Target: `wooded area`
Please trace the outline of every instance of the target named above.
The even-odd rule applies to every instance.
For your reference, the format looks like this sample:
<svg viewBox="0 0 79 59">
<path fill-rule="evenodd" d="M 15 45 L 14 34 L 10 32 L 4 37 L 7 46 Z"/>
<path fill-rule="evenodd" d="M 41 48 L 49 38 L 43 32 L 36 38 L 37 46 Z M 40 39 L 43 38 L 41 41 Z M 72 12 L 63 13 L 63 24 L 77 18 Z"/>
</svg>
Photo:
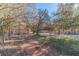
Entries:
<svg viewBox="0 0 79 59">
<path fill-rule="evenodd" d="M 79 4 L 68 3 L 58 4 L 57 9 L 55 12 L 51 12 L 50 16 L 49 13 L 47 9 L 39 9 L 35 8 L 35 4 L 29 3 L 25 4 L 19 3 L 15 4 L 11 3 L 2 3 L 4 4 L 0 4 L 0 55 L 3 56 L 29 56 L 27 55 L 34 56 L 59 56 L 63 55 L 61 56 L 70 55 L 79 55 L 79 44 L 78 46 L 79 42 Z"/>
</svg>

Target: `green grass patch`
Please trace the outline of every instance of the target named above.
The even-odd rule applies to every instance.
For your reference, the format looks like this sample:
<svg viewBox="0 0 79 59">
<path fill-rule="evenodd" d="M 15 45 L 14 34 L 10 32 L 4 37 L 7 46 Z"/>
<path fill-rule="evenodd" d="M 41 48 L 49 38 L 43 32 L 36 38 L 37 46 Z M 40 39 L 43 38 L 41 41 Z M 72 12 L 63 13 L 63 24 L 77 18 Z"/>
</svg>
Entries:
<svg viewBox="0 0 79 59">
<path fill-rule="evenodd" d="M 38 35 L 34 35 L 31 37 L 35 40 L 37 40 L 42 42 L 47 40 L 47 37 L 46 36 Z"/>
<path fill-rule="evenodd" d="M 75 36 L 59 36 L 61 37 L 55 36 L 57 37 L 51 37 L 49 41 L 49 44 L 51 48 L 55 48 L 62 53 L 62 52 L 66 55 L 79 55 L 79 37 Z M 75 38 L 74 39 L 74 37 L 75 37 Z"/>
</svg>

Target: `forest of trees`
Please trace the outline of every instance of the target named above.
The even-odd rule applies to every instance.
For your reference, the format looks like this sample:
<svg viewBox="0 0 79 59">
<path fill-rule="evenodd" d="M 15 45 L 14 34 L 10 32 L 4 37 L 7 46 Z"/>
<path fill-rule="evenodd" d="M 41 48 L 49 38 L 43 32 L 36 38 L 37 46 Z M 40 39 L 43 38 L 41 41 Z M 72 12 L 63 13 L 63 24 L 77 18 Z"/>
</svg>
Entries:
<svg viewBox="0 0 79 59">
<path fill-rule="evenodd" d="M 27 3 L 29 4 L 19 4 L 21 3 L 14 4 L 7 3 L 3 4 L 0 4 L 0 42 L 1 46 L 5 49 L 4 47 L 5 45 L 5 41 L 10 40 L 16 40 L 13 38 L 17 36 L 15 35 L 18 35 L 17 39 L 22 40 L 22 39 L 26 40 L 35 38 L 36 39 L 41 39 L 37 37 L 40 36 L 41 38 L 41 32 L 44 35 L 43 33 L 49 33 L 51 36 L 56 35 L 60 35 L 58 34 L 63 35 L 61 34 L 66 35 L 79 35 L 79 4 L 75 4 L 71 3 L 71 4 L 68 3 L 58 4 L 57 9 L 54 13 L 53 10 L 50 14 L 50 16 L 48 10 L 46 9 L 39 9 L 35 8 L 35 4 Z M 47 40 L 46 40 L 49 35 L 45 35 L 47 36 L 44 38 L 47 42 Z M 59 42 L 57 41 L 56 41 L 57 43 Z M 42 38 L 41 40 L 43 40 Z M 68 52 L 67 50 L 66 52 Z M 12 36 L 13 35 L 15 36 Z"/>
<path fill-rule="evenodd" d="M 70 32 L 76 32 L 74 34 L 79 31 L 78 28 L 78 21 L 79 23 L 78 19 L 79 13 L 78 15 L 78 10 L 79 8 L 77 7 L 75 8 L 74 6 L 77 4 L 58 4 L 57 11 L 53 12 L 52 14 L 52 11 L 50 16 L 49 13 L 47 9 L 36 9 L 34 5 L 35 4 L 1 4 L 0 7 L 1 5 L 0 10 L 1 14 L 0 19 L 1 19 L 0 24 L 1 22 L 1 28 L 4 26 L 5 26 L 4 29 L 5 27 L 8 31 L 10 29 L 7 27 L 12 27 L 18 25 L 18 23 L 22 22 L 21 21 L 25 22 L 28 28 L 32 30 L 30 31 L 36 32 L 38 34 L 39 31 L 43 29 L 50 30 L 55 32 L 56 31 L 61 32 L 65 33 L 63 32 L 67 32 L 67 30 L 70 30 Z M 5 24 L 5 25 L 2 25 L 2 23 Z M 7 22 L 7 26 L 6 24 Z M 11 26 L 10 24 L 11 22 Z M 4 20 L 4 23 L 3 22 Z"/>
</svg>

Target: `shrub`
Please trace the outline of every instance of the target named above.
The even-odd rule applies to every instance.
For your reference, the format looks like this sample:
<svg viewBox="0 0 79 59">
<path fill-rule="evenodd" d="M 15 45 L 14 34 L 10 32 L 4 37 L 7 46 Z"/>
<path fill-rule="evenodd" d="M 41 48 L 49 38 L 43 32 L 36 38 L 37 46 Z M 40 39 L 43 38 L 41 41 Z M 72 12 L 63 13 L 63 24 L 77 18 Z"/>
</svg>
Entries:
<svg viewBox="0 0 79 59">
<path fill-rule="evenodd" d="M 66 55 L 79 55 L 79 48 L 78 44 L 79 46 L 79 41 L 74 40 L 68 37 L 59 38 L 53 37 L 51 37 L 49 41 L 49 46 L 52 48 L 50 49 L 55 48 L 59 51 L 60 51 L 61 54 L 62 52 Z"/>
</svg>

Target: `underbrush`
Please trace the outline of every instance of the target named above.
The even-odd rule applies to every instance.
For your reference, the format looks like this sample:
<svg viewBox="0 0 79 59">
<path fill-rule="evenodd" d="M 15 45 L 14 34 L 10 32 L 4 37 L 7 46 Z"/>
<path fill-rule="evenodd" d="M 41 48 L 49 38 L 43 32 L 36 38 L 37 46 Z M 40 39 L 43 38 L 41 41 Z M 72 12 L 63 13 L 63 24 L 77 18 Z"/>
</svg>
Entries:
<svg viewBox="0 0 79 59">
<path fill-rule="evenodd" d="M 48 37 L 46 36 L 37 35 L 33 36 L 33 39 L 43 42 L 47 40 L 48 40 L 48 44 L 51 48 L 52 50 L 53 48 L 58 49 L 56 50 L 62 54 L 63 52 L 64 55 L 77 56 L 79 55 L 79 36 L 68 36 L 70 35 L 64 36 L 66 35 L 62 36 L 61 35 Z"/>
<path fill-rule="evenodd" d="M 68 36 L 64 37 L 60 37 L 60 38 L 55 37 L 51 37 L 49 41 L 49 46 L 50 44 L 51 49 L 54 48 L 55 48 L 59 51 L 61 52 L 59 53 L 64 53 L 65 55 L 69 55 L 78 56 L 79 54 L 79 40 L 75 40 L 75 37 L 74 39 L 71 37 L 66 37 Z"/>
<path fill-rule="evenodd" d="M 59 53 L 60 51 L 60 54 L 62 54 L 70 56 L 79 56 L 79 36 L 72 36 L 66 35 L 68 36 L 62 35 L 64 36 L 59 35 L 55 36 L 57 35 L 53 36 L 44 36 L 38 35 L 34 35 L 33 34 L 32 39 L 35 40 L 42 42 L 47 41 L 48 42 L 48 46 L 51 48 L 52 52 L 54 47 Z M 6 54 L 9 52 L 8 56 L 9 54 L 10 56 L 10 50 L 8 49 L 6 51 L 7 53 Z M 11 49 L 13 54 L 14 50 Z M 23 42 L 17 42 L 18 44 Z M 13 41 L 12 40 L 12 42 L 13 42 Z M 9 44 L 10 44 L 10 43 L 9 42 Z M 50 53 L 51 53 L 51 52 L 50 51 Z"/>
</svg>

